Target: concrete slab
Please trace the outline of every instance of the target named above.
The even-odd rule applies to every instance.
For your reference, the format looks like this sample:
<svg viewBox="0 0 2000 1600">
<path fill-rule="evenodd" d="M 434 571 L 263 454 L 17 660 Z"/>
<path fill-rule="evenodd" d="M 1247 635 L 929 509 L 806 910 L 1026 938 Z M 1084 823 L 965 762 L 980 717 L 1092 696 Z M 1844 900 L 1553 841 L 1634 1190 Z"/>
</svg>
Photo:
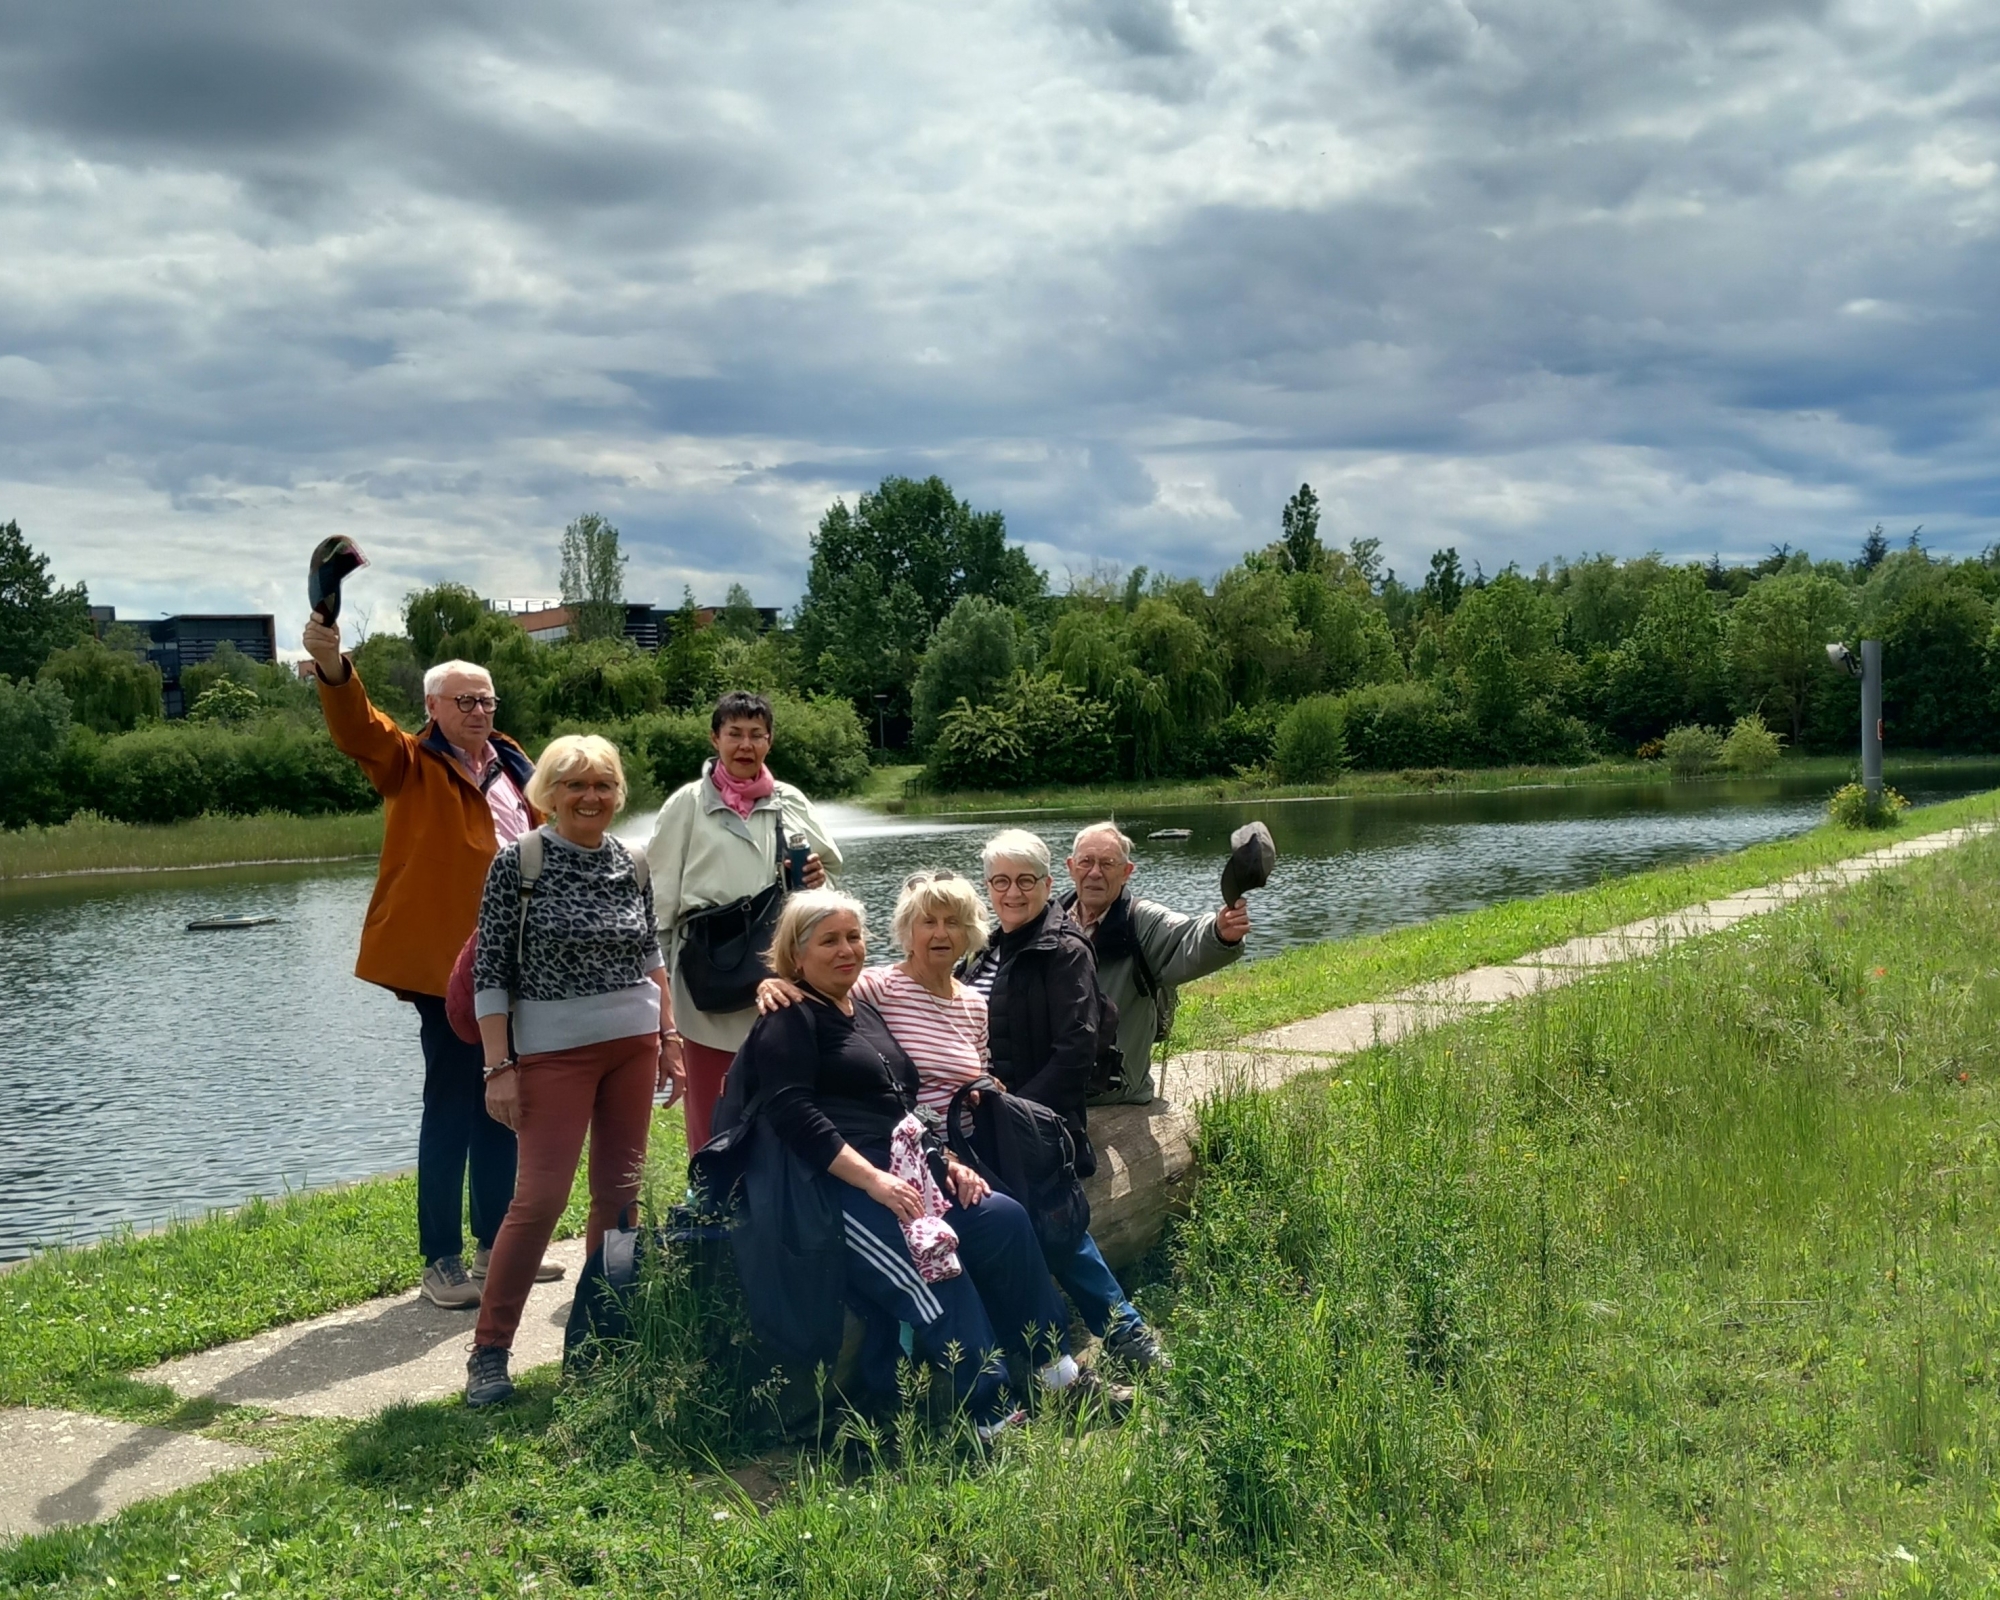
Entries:
<svg viewBox="0 0 2000 1600">
<path fill-rule="evenodd" d="M 0 1538 L 19 1537 L 57 1527 L 99 1521 L 135 1502 L 164 1495 L 198 1483 L 219 1472 L 250 1466 L 266 1459 L 262 1452 L 196 1435 L 56 1410 L 0 1409 Z"/>
<path fill-rule="evenodd" d="M 1380 1043 L 1390 1043 L 1427 1024 L 1424 1007 L 1405 1000 L 1366 1003 L 1343 1008 L 1246 1038 L 1242 1044 L 1252 1050 L 1338 1056 L 1354 1053 Z"/>
<path fill-rule="evenodd" d="M 139 1381 L 164 1384 L 185 1397 L 256 1406 L 291 1415 L 367 1419 L 392 1404 L 437 1400 L 461 1392 L 477 1312 L 442 1310 L 411 1292 L 381 1299 L 176 1360 L 135 1375 Z M 552 1244 L 547 1257 L 569 1268 L 563 1281 L 535 1286 L 514 1344 L 512 1370 L 517 1373 L 560 1358 L 562 1332 L 585 1251 L 581 1239 Z"/>
<path fill-rule="evenodd" d="M 1509 1003 L 1542 990 L 1563 987 L 1579 974 L 1562 968 L 1523 963 L 1472 969 L 1442 981 L 1403 992 L 1395 998 L 1422 1007 L 1449 1010 Z"/>
</svg>

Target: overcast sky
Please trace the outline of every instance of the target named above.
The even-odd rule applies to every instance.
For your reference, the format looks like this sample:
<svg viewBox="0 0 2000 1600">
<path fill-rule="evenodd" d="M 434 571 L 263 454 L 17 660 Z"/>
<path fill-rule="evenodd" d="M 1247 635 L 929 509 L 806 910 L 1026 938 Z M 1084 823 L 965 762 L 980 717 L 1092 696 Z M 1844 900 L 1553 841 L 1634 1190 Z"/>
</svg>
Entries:
<svg viewBox="0 0 2000 1600">
<path fill-rule="evenodd" d="M 498 596 L 552 593 L 561 525 L 600 510 L 625 530 L 633 599 L 717 598 L 736 579 L 768 605 L 795 601 L 819 512 L 891 472 L 940 473 L 979 508 L 997 506 L 1056 581 L 1100 561 L 1208 576 L 1274 535 L 1283 498 L 1305 478 L 1322 494 L 1330 541 L 1373 535 L 1405 576 L 1444 543 L 1488 569 L 1586 550 L 1757 557 L 1778 541 L 1848 556 L 1872 523 L 1968 554 L 2000 538 L 1999 288 L 2000 6 L 1753 0 L 1387 0 L 1339 5 L 1093 0 L 818 5 L 214 0 L 0 0 L 0 515 L 121 610 L 275 609 L 296 644 L 306 551 L 327 531 L 353 532 L 377 564 L 354 592 L 381 625 L 410 586 L 451 576 Z"/>
</svg>

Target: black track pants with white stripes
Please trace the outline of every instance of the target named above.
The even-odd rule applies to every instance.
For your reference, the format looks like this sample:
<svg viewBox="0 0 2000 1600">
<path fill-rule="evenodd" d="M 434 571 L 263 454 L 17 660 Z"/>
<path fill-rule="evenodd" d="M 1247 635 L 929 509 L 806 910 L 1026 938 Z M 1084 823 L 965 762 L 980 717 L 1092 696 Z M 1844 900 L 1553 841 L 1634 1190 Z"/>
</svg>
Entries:
<svg viewBox="0 0 2000 1600">
<path fill-rule="evenodd" d="M 1004 1373 L 998 1353 L 1000 1343 L 969 1273 L 926 1285 L 910 1256 L 898 1223 L 889 1209 L 844 1182 L 839 1185 L 848 1245 L 847 1292 L 850 1306 L 865 1321 L 879 1326 L 884 1320 L 910 1324 L 917 1355 L 950 1376 L 956 1397 L 975 1423 L 990 1423 L 1005 1414 Z"/>
</svg>

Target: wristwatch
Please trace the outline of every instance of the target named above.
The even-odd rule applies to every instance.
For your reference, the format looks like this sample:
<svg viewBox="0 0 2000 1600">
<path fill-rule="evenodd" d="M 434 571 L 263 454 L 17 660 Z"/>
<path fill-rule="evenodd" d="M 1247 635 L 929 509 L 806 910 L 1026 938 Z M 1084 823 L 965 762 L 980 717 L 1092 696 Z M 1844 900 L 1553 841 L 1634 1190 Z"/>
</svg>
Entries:
<svg viewBox="0 0 2000 1600">
<path fill-rule="evenodd" d="M 511 1055 L 495 1065 L 483 1066 L 483 1078 L 488 1081 L 501 1072 L 518 1067 L 518 1059 Z"/>
</svg>

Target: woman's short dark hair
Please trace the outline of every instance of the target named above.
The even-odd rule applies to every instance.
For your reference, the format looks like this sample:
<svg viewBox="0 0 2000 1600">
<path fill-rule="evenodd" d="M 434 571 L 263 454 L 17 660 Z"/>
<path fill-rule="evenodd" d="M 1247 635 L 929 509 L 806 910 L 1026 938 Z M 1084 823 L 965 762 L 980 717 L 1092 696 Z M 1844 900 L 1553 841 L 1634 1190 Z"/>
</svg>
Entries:
<svg viewBox="0 0 2000 1600">
<path fill-rule="evenodd" d="M 719 733 L 728 721 L 756 719 L 762 720 L 768 732 L 775 730 L 771 704 L 764 696 L 746 691 L 731 691 L 721 696 L 714 708 L 711 718 L 711 733 Z"/>
</svg>

